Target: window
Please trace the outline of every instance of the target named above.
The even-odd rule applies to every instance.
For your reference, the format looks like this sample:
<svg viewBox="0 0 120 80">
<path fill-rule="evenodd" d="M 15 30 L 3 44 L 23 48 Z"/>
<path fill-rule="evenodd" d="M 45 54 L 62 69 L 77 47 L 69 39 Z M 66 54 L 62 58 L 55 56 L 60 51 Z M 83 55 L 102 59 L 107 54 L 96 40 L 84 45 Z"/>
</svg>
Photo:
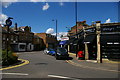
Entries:
<svg viewBox="0 0 120 80">
<path fill-rule="evenodd" d="M 25 49 L 25 45 L 20 45 L 20 49 Z"/>
<path fill-rule="evenodd" d="M 4 35 L 3 35 L 3 39 L 4 41 L 6 36 Z"/>
</svg>

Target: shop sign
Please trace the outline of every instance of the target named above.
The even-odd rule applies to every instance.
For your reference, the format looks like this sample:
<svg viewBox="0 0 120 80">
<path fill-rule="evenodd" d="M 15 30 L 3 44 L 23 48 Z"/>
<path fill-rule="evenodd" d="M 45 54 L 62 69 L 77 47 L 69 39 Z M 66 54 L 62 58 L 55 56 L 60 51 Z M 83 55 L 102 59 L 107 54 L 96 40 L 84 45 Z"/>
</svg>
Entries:
<svg viewBox="0 0 120 80">
<path fill-rule="evenodd" d="M 118 26 L 101 26 L 101 32 L 120 32 L 120 25 Z"/>
<path fill-rule="evenodd" d="M 95 33 L 96 32 L 96 28 L 95 27 L 93 28 L 85 29 L 85 33 L 87 34 L 91 33 Z"/>
</svg>

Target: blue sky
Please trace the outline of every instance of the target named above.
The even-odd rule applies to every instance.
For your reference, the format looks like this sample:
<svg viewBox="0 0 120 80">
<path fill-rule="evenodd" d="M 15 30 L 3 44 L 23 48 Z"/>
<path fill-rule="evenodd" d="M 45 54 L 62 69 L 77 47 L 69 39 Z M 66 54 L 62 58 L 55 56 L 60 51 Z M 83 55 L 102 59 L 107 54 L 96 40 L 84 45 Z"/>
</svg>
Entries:
<svg viewBox="0 0 120 80">
<path fill-rule="evenodd" d="M 67 28 L 65 27 L 71 27 L 75 25 L 75 3 L 73 2 L 65 2 L 60 4 L 59 2 L 48 2 L 49 7 L 48 8 L 44 10 L 42 9 L 45 4 L 46 6 L 46 3 L 44 2 L 39 2 L 35 3 L 31 2 L 16 2 L 7 7 L 8 8 L 2 7 L 2 13 L 6 15 L 15 18 L 11 21 L 13 21 L 13 25 L 16 21 L 18 24 L 18 26 L 25 26 L 27 25 L 32 27 L 32 31 L 35 32 L 47 32 L 45 31 L 49 28 L 51 28 L 55 29 L 55 22 L 51 20 L 56 19 L 58 20 L 58 32 L 67 32 Z M 91 21 L 96 21 L 100 20 L 103 23 L 105 23 L 108 18 L 111 22 L 118 22 L 118 3 L 116 2 L 79 2 L 77 3 L 78 7 L 78 21 L 81 21 L 86 20 L 89 25 L 93 22 Z"/>
</svg>

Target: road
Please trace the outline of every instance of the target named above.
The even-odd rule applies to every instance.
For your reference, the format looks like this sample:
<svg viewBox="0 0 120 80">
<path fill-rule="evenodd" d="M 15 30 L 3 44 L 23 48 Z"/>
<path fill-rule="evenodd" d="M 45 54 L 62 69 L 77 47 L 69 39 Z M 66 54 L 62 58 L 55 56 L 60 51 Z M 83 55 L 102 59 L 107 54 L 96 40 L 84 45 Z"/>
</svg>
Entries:
<svg viewBox="0 0 120 80">
<path fill-rule="evenodd" d="M 2 77 L 5 78 L 10 78 L 8 79 L 13 78 L 40 78 L 44 79 L 47 78 L 48 80 L 52 78 L 68 79 L 75 80 L 75 79 L 78 80 L 82 80 L 86 78 L 116 78 L 118 77 L 118 73 L 116 72 L 112 72 L 100 70 L 92 69 L 88 68 L 84 68 L 72 65 L 66 62 L 66 60 L 56 60 L 54 57 L 54 56 L 47 55 L 43 54 L 43 51 L 37 51 L 35 52 L 21 52 L 19 53 L 19 57 L 20 59 L 24 59 L 30 61 L 30 63 L 26 65 L 15 68 L 10 69 L 1 71 L 3 72 L 3 73 Z"/>
</svg>

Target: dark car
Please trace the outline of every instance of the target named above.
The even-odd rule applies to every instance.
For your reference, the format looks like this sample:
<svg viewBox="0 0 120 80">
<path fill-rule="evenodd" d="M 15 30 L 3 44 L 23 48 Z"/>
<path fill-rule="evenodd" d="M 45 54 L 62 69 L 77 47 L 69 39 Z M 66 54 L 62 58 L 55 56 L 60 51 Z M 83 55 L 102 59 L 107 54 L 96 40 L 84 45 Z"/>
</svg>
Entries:
<svg viewBox="0 0 120 80">
<path fill-rule="evenodd" d="M 55 55 L 56 59 L 66 58 L 66 60 L 69 56 L 68 52 L 65 48 L 59 47 L 56 49 L 56 54 Z"/>
</svg>

